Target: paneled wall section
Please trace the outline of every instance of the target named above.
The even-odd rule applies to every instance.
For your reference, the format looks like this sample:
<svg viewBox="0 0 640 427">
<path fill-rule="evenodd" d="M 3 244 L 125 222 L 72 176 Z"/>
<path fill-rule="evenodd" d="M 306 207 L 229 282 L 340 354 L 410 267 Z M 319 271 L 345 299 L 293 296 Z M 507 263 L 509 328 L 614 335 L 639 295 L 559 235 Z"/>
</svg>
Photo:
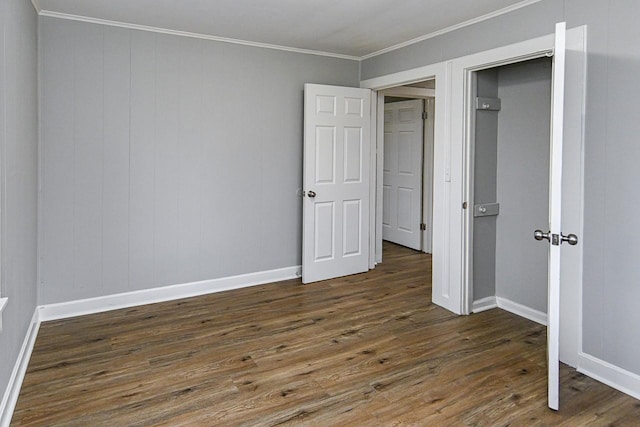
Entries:
<svg viewBox="0 0 640 427">
<path fill-rule="evenodd" d="M 1 187 L 0 270 L 0 296 L 9 298 L 7 304 L 2 312 L 2 330 L 0 334 L 0 402 L 7 390 L 13 369 L 30 326 L 37 302 L 37 188 L 38 162 L 37 145 L 38 141 L 37 88 L 37 16 L 30 2 L 21 0 L 2 0 L 0 4 L 0 157 Z"/>
<path fill-rule="evenodd" d="M 359 67 L 356 61 L 279 51 L 42 17 L 40 22 L 42 73 L 42 204 L 40 304 L 54 303 L 300 265 L 301 245 L 301 199 L 295 194 L 302 182 L 302 107 L 304 82 L 357 86 Z"/>
</svg>

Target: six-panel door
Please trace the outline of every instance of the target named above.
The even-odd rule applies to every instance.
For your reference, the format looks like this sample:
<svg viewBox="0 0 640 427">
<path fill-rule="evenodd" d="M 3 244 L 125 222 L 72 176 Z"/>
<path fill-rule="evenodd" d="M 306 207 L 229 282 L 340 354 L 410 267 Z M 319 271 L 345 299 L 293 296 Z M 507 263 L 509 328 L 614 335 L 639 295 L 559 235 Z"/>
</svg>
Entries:
<svg viewBox="0 0 640 427">
<path fill-rule="evenodd" d="M 366 89 L 307 84 L 305 88 L 305 128 L 303 178 L 303 250 L 302 281 L 306 283 L 368 271 L 369 225 L 370 92 Z"/>
<path fill-rule="evenodd" d="M 421 232 L 420 228 L 422 208 L 422 178 L 423 124 L 422 116 L 423 110 L 423 100 L 409 100 L 385 104 L 384 125 L 383 197 L 383 239 L 395 243 L 417 250 L 421 250 Z"/>
</svg>

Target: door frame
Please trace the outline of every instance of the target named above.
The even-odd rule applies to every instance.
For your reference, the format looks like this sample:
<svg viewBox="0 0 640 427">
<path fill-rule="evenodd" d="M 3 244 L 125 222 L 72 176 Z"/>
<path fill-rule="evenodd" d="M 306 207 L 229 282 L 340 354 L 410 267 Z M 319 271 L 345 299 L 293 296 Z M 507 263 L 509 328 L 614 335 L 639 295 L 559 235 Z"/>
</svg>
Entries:
<svg viewBox="0 0 640 427">
<path fill-rule="evenodd" d="M 423 233 L 422 252 L 431 254 L 433 250 L 433 185 L 434 177 L 433 173 L 434 161 L 434 130 L 435 108 L 435 97 L 429 97 L 424 100 L 424 108 L 427 114 L 427 118 L 424 122 L 423 131 L 424 140 L 423 155 L 423 173 L 422 212 L 422 222 L 426 225 L 426 229 Z"/>
<path fill-rule="evenodd" d="M 466 200 L 464 179 L 467 173 L 465 157 L 468 115 L 464 106 L 468 89 L 468 69 L 479 67 L 489 68 L 498 64 L 514 63 L 552 52 L 556 35 L 552 34 L 454 59 L 361 81 L 359 86 L 377 91 L 430 79 L 436 79 L 435 102 L 433 185 L 433 215 L 432 298 L 433 302 L 457 314 L 470 314 L 469 272 L 464 253 L 468 241 L 465 237 L 465 213 L 461 207 Z M 580 159 L 576 187 L 581 189 L 575 194 L 577 206 L 573 215 L 579 226 L 575 233 L 582 236 L 583 222 L 583 198 L 584 118 L 586 91 L 586 25 L 567 30 L 567 84 L 565 90 L 565 140 L 575 140 L 572 155 Z M 578 244 L 568 261 L 580 264 L 580 277 L 561 277 L 570 284 L 562 289 L 561 341 L 560 360 L 573 366 L 577 365 L 578 354 L 582 349 L 582 244 Z M 376 132 L 372 134 L 372 153 L 371 178 L 374 209 L 371 214 L 372 243 L 378 240 L 376 234 L 381 232 L 382 171 L 380 143 L 383 129 L 375 113 L 380 109 L 372 107 L 372 126 L 376 126 Z M 382 254 L 372 247 L 372 258 Z M 381 95 L 378 91 L 377 102 L 379 107 Z"/>
<path fill-rule="evenodd" d="M 474 211 L 475 197 L 474 193 L 475 157 L 475 130 L 476 122 L 475 101 L 477 85 L 476 73 L 485 70 L 496 68 L 546 57 L 553 58 L 553 49 L 534 52 L 513 58 L 505 58 L 501 60 L 493 58 L 487 64 L 475 64 L 464 68 L 465 93 L 464 118 L 464 141 L 463 154 L 464 158 L 463 177 L 463 199 L 468 203 L 468 208 L 463 211 L 463 266 L 464 274 L 463 281 L 466 287 L 466 293 L 463 289 L 462 313 L 468 314 L 496 307 L 497 303 L 483 304 L 480 310 L 474 310 L 473 259 Z M 524 316 L 533 321 L 540 322 L 535 316 Z M 549 105 L 552 101 L 552 94 L 549 95 Z M 540 227 L 547 227 L 543 222 Z M 547 325 L 546 318 L 543 324 Z"/>
<path fill-rule="evenodd" d="M 547 325 L 547 313 L 542 313 L 525 306 L 520 306 L 497 296 L 482 298 L 476 302 L 474 294 L 475 289 L 473 272 L 474 258 L 473 246 L 475 221 L 475 188 L 474 184 L 475 172 L 477 110 L 475 99 L 477 95 L 477 73 L 483 71 L 497 68 L 508 65 L 525 62 L 545 57 L 553 58 L 553 51 L 548 51 L 519 58 L 516 62 L 511 61 L 492 63 L 489 67 L 481 66 L 466 69 L 467 87 L 465 111 L 466 115 L 465 147 L 464 152 L 465 162 L 463 181 L 464 188 L 463 195 L 468 204 L 468 208 L 464 214 L 464 259 L 466 271 L 466 282 L 468 289 L 466 295 L 467 301 L 462 303 L 467 305 L 469 313 L 477 313 L 498 307 L 517 314 L 540 324 Z M 553 101 L 553 95 L 550 91 L 548 101 L 550 106 Z M 550 159 L 548 157 L 546 167 L 550 168 Z M 544 198 L 549 199 L 549 187 Z M 549 77 L 552 77 L 553 71 L 549 69 Z M 543 221 L 539 227 L 547 227 Z M 551 140 L 551 135 L 549 135 L 549 147 Z"/>
<path fill-rule="evenodd" d="M 446 149 L 443 144 L 438 144 L 437 141 L 444 141 L 446 137 L 445 119 L 446 114 L 445 101 L 449 98 L 445 96 L 447 72 L 447 62 L 442 62 L 359 82 L 361 87 L 371 89 L 377 92 L 377 96 L 373 96 L 372 109 L 372 123 L 375 128 L 372 132 L 372 159 L 371 170 L 372 193 L 371 244 L 371 269 L 382 260 L 382 225 L 383 171 L 384 109 L 384 90 L 391 89 L 390 93 L 398 94 L 406 89 L 398 89 L 402 86 L 427 80 L 436 80 L 436 89 L 428 89 L 412 90 L 411 97 L 421 97 L 435 99 L 433 108 L 437 111 L 442 111 L 442 115 L 437 112 L 433 119 L 433 137 L 430 143 L 433 148 L 424 150 L 426 160 L 430 161 L 437 147 Z M 425 192 L 429 186 L 429 191 L 435 192 L 435 178 L 437 174 L 435 162 L 431 162 L 434 167 L 432 178 L 432 185 L 423 185 L 423 206 L 427 196 L 432 201 L 431 205 L 434 206 L 435 197 Z M 442 270 L 434 268 L 433 276 L 442 275 Z M 432 243 L 438 234 L 434 231 L 433 237 L 427 237 Z M 440 280 L 435 280 L 441 283 L 448 280 L 444 277 Z M 428 215 L 435 216 L 433 211 L 429 209 Z M 423 211 L 423 221 L 430 219 L 425 217 Z M 434 262 L 434 266 L 444 264 Z M 423 244 L 423 251 L 428 246 Z M 440 305 L 444 305 L 445 301 L 441 301 Z M 404 97 L 407 93 L 402 92 Z"/>
<path fill-rule="evenodd" d="M 426 230 L 422 230 L 420 237 L 420 252 L 432 254 L 433 218 L 433 158 L 434 136 L 435 89 L 400 86 L 378 91 L 378 96 L 380 108 L 377 112 L 376 122 L 381 123 L 380 138 L 380 143 L 377 147 L 380 153 L 384 154 L 384 115 L 385 97 L 403 97 L 409 100 L 419 99 L 423 101 L 423 111 L 427 114 L 427 118 L 423 120 L 422 133 L 422 163 L 421 173 L 422 177 L 421 186 L 421 212 L 420 219 L 421 223 L 426 224 Z M 382 263 L 382 216 L 380 216 L 380 231 L 375 236 L 375 263 Z M 371 221 L 376 222 L 372 215 Z M 380 163 L 384 160 L 382 155 Z M 382 206 L 382 199 L 379 204 Z"/>
</svg>

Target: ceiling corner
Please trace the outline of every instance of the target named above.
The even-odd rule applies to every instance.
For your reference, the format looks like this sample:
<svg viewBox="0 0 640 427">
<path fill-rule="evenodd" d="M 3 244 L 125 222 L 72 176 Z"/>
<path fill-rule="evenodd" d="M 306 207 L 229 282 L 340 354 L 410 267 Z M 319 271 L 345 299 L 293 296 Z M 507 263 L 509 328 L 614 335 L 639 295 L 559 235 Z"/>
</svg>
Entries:
<svg viewBox="0 0 640 427">
<path fill-rule="evenodd" d="M 41 10 L 42 10 L 40 5 L 39 0 L 31 0 L 31 2 L 37 14 L 40 14 Z"/>
</svg>

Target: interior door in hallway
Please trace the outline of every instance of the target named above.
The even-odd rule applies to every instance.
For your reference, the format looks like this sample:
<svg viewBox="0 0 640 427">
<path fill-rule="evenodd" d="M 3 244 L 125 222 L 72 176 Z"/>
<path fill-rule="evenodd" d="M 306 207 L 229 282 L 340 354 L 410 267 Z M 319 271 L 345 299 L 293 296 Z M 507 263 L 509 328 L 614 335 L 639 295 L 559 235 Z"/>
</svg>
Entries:
<svg viewBox="0 0 640 427">
<path fill-rule="evenodd" d="M 422 221 L 422 188 L 423 130 L 423 100 L 412 100 L 389 103 L 385 105 L 384 124 L 383 213 L 383 239 L 395 243 L 421 251 L 422 235 L 420 226 Z"/>
</svg>

